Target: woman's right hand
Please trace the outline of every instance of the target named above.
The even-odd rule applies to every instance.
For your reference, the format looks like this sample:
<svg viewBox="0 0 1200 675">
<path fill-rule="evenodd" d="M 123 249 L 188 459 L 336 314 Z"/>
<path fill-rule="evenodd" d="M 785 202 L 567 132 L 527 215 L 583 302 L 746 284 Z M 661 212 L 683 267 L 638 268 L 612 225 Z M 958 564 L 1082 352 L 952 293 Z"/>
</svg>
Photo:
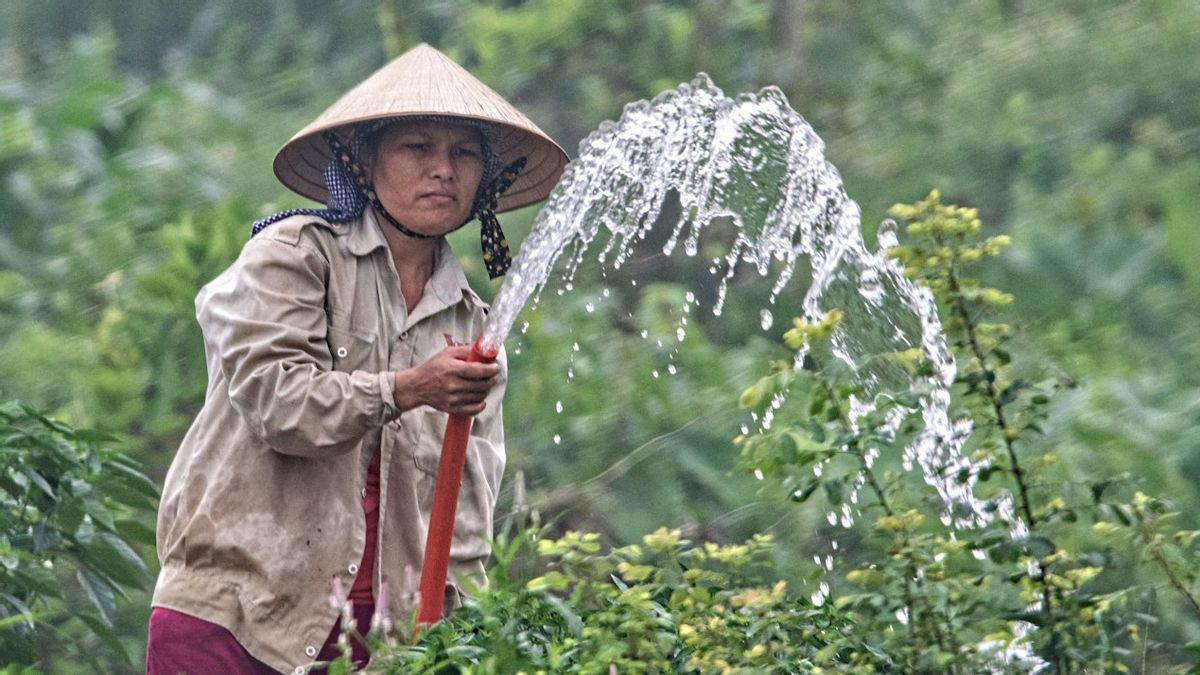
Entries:
<svg viewBox="0 0 1200 675">
<path fill-rule="evenodd" d="M 394 402 L 402 412 L 424 405 L 452 415 L 475 416 L 484 410 L 486 397 L 497 381 L 500 373 L 500 366 L 495 363 L 468 362 L 471 346 L 450 346 L 414 368 L 396 372 Z"/>
</svg>

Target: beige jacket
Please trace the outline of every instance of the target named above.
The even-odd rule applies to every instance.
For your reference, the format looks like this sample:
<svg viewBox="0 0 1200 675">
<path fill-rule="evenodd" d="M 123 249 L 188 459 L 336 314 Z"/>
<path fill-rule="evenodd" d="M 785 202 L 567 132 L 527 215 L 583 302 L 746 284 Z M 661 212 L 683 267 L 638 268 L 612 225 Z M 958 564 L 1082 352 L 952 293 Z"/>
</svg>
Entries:
<svg viewBox="0 0 1200 675">
<path fill-rule="evenodd" d="M 481 333 L 486 306 L 470 288 L 448 245 L 442 243 L 433 275 L 412 315 L 406 311 L 394 265 L 381 232 L 369 210 L 360 221 L 336 225 L 308 216 L 296 216 L 273 224 L 247 243 L 236 263 L 200 291 L 195 304 L 205 340 L 209 379 L 205 405 L 190 428 L 166 477 L 158 518 L 157 545 L 161 568 L 152 602 L 226 627 L 254 657 L 283 672 L 302 672 L 327 637 L 338 612 L 329 601 L 335 578 L 348 590 L 357 574 L 366 536 L 361 498 L 373 450 L 381 448 L 381 501 L 375 591 L 387 584 L 390 615 L 399 627 L 410 619 L 421 564 L 446 415 L 425 406 L 400 414 L 393 404 L 394 371 L 417 366 L 453 342 L 468 343 Z M 446 602 L 456 604 L 460 577 L 482 584 L 493 510 L 505 462 L 500 405 L 508 372 L 502 355 L 500 383 L 489 395 L 486 411 L 475 419 L 458 509 Z"/>
</svg>

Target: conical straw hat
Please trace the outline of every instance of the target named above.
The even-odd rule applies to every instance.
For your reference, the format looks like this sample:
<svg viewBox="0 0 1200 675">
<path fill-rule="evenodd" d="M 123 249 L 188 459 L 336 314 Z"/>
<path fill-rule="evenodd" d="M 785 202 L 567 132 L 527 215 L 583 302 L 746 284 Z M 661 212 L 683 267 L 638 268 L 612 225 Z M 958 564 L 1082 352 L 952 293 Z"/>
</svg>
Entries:
<svg viewBox="0 0 1200 675">
<path fill-rule="evenodd" d="M 494 130 L 488 136 L 504 167 L 522 155 L 528 159 L 525 168 L 498 202 L 498 213 L 541 201 L 548 197 L 568 160 L 566 153 L 546 134 L 502 97 L 438 50 L 422 43 L 387 64 L 343 96 L 283 146 L 274 159 L 274 173 L 284 185 L 303 196 L 325 204 L 328 194 L 322 173 L 331 159 L 330 148 L 320 134 L 331 129 L 344 136 L 354 123 L 385 118 L 432 115 L 464 118 L 493 124 Z"/>
</svg>

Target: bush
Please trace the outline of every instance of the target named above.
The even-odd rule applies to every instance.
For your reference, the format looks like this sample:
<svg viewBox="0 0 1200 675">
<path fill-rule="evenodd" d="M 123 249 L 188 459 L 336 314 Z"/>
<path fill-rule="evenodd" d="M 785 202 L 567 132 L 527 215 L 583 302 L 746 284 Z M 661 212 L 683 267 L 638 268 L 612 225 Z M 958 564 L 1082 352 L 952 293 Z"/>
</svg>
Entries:
<svg viewBox="0 0 1200 675">
<path fill-rule="evenodd" d="M 114 438 L 101 433 L 74 429 L 16 401 L 0 405 L 0 651 L 6 664 L 44 667 L 51 657 L 91 664 L 95 672 L 107 672 L 103 659 L 114 658 L 132 667 L 132 662 L 113 629 L 117 597 L 125 598 L 127 591 L 144 589 L 150 578 L 145 563 L 131 544 L 154 545 L 154 530 L 145 524 L 154 512 L 159 491 L 131 458 L 103 446 Z M 95 650 L 96 638 L 108 649 Z"/>
<path fill-rule="evenodd" d="M 1019 352 L 1015 328 L 994 319 L 1014 298 L 981 282 L 974 270 L 1008 246 L 1008 237 L 983 237 L 975 210 L 942 204 L 936 191 L 918 204 L 894 206 L 892 214 L 908 222 L 906 241 L 887 253 L 909 276 L 933 291 L 957 365 L 951 412 L 959 438 L 965 457 L 945 452 L 946 464 L 914 472 L 905 446 L 918 430 L 920 391 L 880 393 L 869 407 L 850 405 L 864 392 L 832 358 L 828 339 L 841 318 L 835 310 L 813 324 L 798 318 L 783 339 L 790 349 L 804 350 L 803 368 L 782 362 L 741 396 L 742 404 L 760 414 L 776 406 L 771 430 L 738 438 L 740 469 L 762 477 L 764 488 L 808 509 L 823 497 L 829 523 L 810 570 L 788 571 L 805 589 L 778 580 L 770 562 L 771 538 L 761 534 L 741 545 L 691 544 L 676 530 L 659 529 L 634 545 L 603 551 L 597 536 L 572 532 L 550 539 L 529 530 L 498 539 L 490 586 L 451 617 L 419 633 L 410 645 L 378 638 L 371 670 L 399 673 L 671 673 L 848 672 L 976 673 L 1193 672 L 1200 612 L 1196 591 L 1199 532 L 1185 529 L 1167 500 L 1146 495 L 1130 475 L 1094 476 L 1089 466 L 1064 466 L 1042 428 L 1055 409 L 1055 395 L 1079 385 Z M 947 485 L 969 485 L 979 511 L 964 514 L 942 497 Z M 929 370 L 919 350 L 885 355 L 918 377 Z"/>
</svg>

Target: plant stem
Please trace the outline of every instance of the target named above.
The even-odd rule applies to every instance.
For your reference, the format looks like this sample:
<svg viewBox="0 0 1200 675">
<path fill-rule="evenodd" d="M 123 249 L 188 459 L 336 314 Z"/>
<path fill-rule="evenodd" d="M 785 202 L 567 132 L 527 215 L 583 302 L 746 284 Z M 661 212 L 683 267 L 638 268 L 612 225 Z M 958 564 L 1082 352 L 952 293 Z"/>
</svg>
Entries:
<svg viewBox="0 0 1200 675">
<path fill-rule="evenodd" d="M 1031 504 L 1027 483 L 1015 449 L 1014 440 L 1009 436 L 1005 412 L 995 388 L 995 371 L 989 367 L 987 355 L 979 344 L 976 334 L 977 327 L 965 305 L 961 291 L 961 286 L 955 271 L 952 266 L 947 272 L 948 285 L 952 295 L 954 311 L 964 325 L 964 332 L 972 354 L 979 362 L 988 399 L 1004 442 L 1014 478 L 1017 485 L 1021 508 L 1030 530 L 1035 529 L 1037 522 Z"/>
<path fill-rule="evenodd" d="M 858 458 L 862 468 L 861 472 L 874 493 L 880 505 L 887 516 L 893 516 L 894 512 L 881 485 L 880 485 L 867 461 L 865 455 L 857 445 L 857 436 L 855 440 L 847 449 Z M 824 378 L 819 378 L 821 383 L 834 407 L 843 426 L 848 430 L 852 428 L 850 423 L 849 416 L 843 409 L 836 393 L 830 383 Z"/>
<path fill-rule="evenodd" d="M 963 333 L 971 353 L 977 360 L 982 373 L 986 397 L 989 403 L 1004 442 L 1017 490 L 1020 506 L 1029 530 L 1034 531 L 1038 523 L 1032 507 L 1029 488 L 1015 448 L 1014 439 L 1010 436 L 1004 408 L 995 386 L 996 372 L 990 367 L 988 355 L 980 345 L 977 335 L 977 325 L 966 305 L 962 292 L 962 287 L 954 264 L 947 265 L 946 278 L 954 313 L 963 324 Z M 1060 646 L 1060 634 L 1054 618 L 1053 590 L 1048 581 L 1045 567 L 1038 560 L 1038 572 L 1033 578 L 1040 586 L 1044 614 L 1047 618 L 1050 632 L 1049 652 L 1051 664 L 1056 674 L 1063 673 L 1063 657 Z"/>
<path fill-rule="evenodd" d="M 1183 583 L 1171 567 L 1162 552 L 1160 546 L 1153 543 L 1148 547 L 1155 561 L 1162 569 L 1167 577 L 1170 584 L 1187 602 L 1193 613 L 1200 618 L 1200 604 Z"/>
</svg>

